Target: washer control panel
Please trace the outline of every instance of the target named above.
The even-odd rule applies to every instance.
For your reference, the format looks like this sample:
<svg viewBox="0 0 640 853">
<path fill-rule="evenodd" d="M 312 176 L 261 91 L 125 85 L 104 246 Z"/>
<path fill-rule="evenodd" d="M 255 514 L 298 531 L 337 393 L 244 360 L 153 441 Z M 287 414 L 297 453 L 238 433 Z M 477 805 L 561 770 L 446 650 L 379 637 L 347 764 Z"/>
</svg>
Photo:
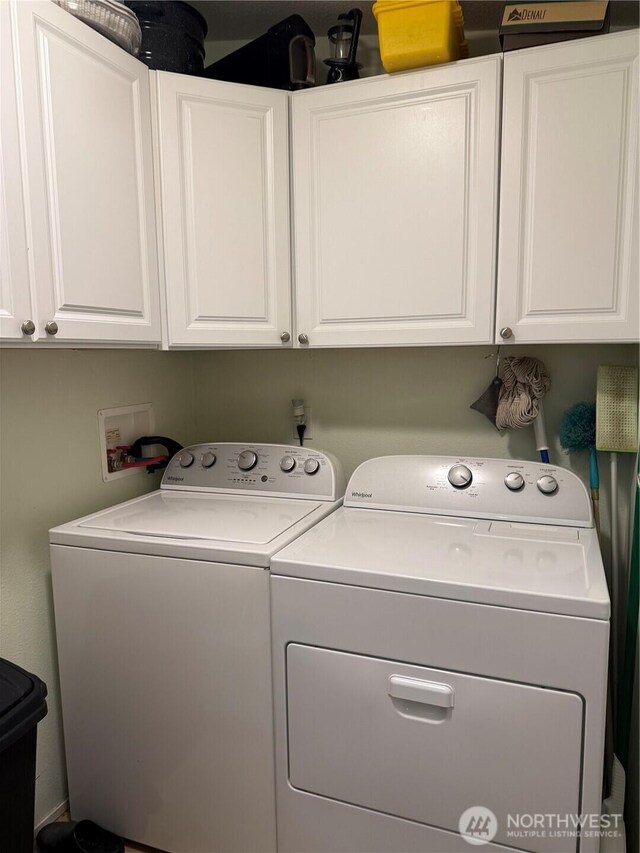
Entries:
<svg viewBox="0 0 640 853">
<path fill-rule="evenodd" d="M 345 482 L 340 463 L 330 454 L 293 445 L 259 445 L 228 443 L 196 445 L 183 449 L 172 458 L 164 472 L 161 489 L 173 489 L 236 492 L 334 500 L 343 496 Z"/>
<path fill-rule="evenodd" d="M 591 503 L 586 487 L 576 475 L 565 469 L 545 463 L 500 459 L 423 456 L 391 456 L 369 460 L 357 468 L 348 484 L 345 496 L 345 506 L 354 506 L 468 517 L 590 527 L 593 523 Z"/>
</svg>

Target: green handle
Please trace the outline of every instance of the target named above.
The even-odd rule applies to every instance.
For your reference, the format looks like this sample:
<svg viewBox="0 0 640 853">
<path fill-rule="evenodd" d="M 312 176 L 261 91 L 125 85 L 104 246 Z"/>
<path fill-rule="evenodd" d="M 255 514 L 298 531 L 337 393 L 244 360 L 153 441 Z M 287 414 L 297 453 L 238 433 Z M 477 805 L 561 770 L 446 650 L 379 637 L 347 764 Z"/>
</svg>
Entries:
<svg viewBox="0 0 640 853">
<path fill-rule="evenodd" d="M 599 489 L 599 474 L 596 449 L 593 445 L 589 450 L 589 467 L 590 489 Z"/>
<path fill-rule="evenodd" d="M 632 533 L 633 537 L 629 570 L 629 578 L 626 635 L 624 662 L 621 680 L 621 695 L 616 753 L 624 768 L 627 769 L 631 727 L 631 718 L 633 697 L 635 660 L 637 645 L 638 621 L 640 594 L 640 479 L 637 484 L 633 528 Z"/>
</svg>

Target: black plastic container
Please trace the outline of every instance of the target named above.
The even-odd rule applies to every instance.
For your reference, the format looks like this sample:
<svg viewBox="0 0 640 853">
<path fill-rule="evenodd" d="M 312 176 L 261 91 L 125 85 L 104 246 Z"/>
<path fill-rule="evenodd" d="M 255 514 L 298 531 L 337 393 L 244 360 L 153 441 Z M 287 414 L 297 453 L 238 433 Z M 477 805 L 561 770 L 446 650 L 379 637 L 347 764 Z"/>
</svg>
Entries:
<svg viewBox="0 0 640 853">
<path fill-rule="evenodd" d="M 291 90 L 306 88 L 314 85 L 316 73 L 315 50 L 315 35 L 300 15 L 294 14 L 273 26 L 263 35 L 204 69 L 204 76 L 215 79 L 252 85 Z"/>
<path fill-rule="evenodd" d="M 0 658 L 0 850 L 9 853 L 33 853 L 36 744 L 37 724 L 47 713 L 46 697 L 47 689 L 44 682 L 14 664 Z"/>
<path fill-rule="evenodd" d="M 198 75 L 202 73 L 204 66 L 204 42 L 208 29 L 206 22 L 200 13 L 187 3 L 179 0 L 125 0 L 125 5 L 133 11 L 139 21 L 142 32 L 142 42 L 138 58 L 151 69 Z"/>
</svg>

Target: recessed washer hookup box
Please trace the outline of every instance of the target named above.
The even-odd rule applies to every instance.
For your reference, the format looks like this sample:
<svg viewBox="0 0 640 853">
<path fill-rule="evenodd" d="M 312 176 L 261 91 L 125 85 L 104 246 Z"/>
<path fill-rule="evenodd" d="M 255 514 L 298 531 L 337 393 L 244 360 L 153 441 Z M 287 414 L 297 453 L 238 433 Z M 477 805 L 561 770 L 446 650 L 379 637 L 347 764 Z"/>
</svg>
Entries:
<svg viewBox="0 0 640 853">
<path fill-rule="evenodd" d="M 609 0 L 556 0 L 556 2 L 530 2 L 506 3 L 499 33 L 503 50 L 506 51 L 574 39 L 609 32 Z"/>
</svg>

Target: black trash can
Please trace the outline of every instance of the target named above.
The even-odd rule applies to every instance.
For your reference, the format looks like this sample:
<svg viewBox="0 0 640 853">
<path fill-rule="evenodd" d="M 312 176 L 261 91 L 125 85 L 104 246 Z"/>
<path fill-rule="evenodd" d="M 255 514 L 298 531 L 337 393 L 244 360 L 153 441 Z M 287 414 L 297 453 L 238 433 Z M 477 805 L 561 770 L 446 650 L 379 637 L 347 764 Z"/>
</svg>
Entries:
<svg viewBox="0 0 640 853">
<path fill-rule="evenodd" d="M 0 658 L 0 850 L 9 853 L 33 853 L 36 744 L 37 724 L 47 713 L 46 697 L 47 693 L 46 684 L 38 678 L 6 660 Z"/>
</svg>

